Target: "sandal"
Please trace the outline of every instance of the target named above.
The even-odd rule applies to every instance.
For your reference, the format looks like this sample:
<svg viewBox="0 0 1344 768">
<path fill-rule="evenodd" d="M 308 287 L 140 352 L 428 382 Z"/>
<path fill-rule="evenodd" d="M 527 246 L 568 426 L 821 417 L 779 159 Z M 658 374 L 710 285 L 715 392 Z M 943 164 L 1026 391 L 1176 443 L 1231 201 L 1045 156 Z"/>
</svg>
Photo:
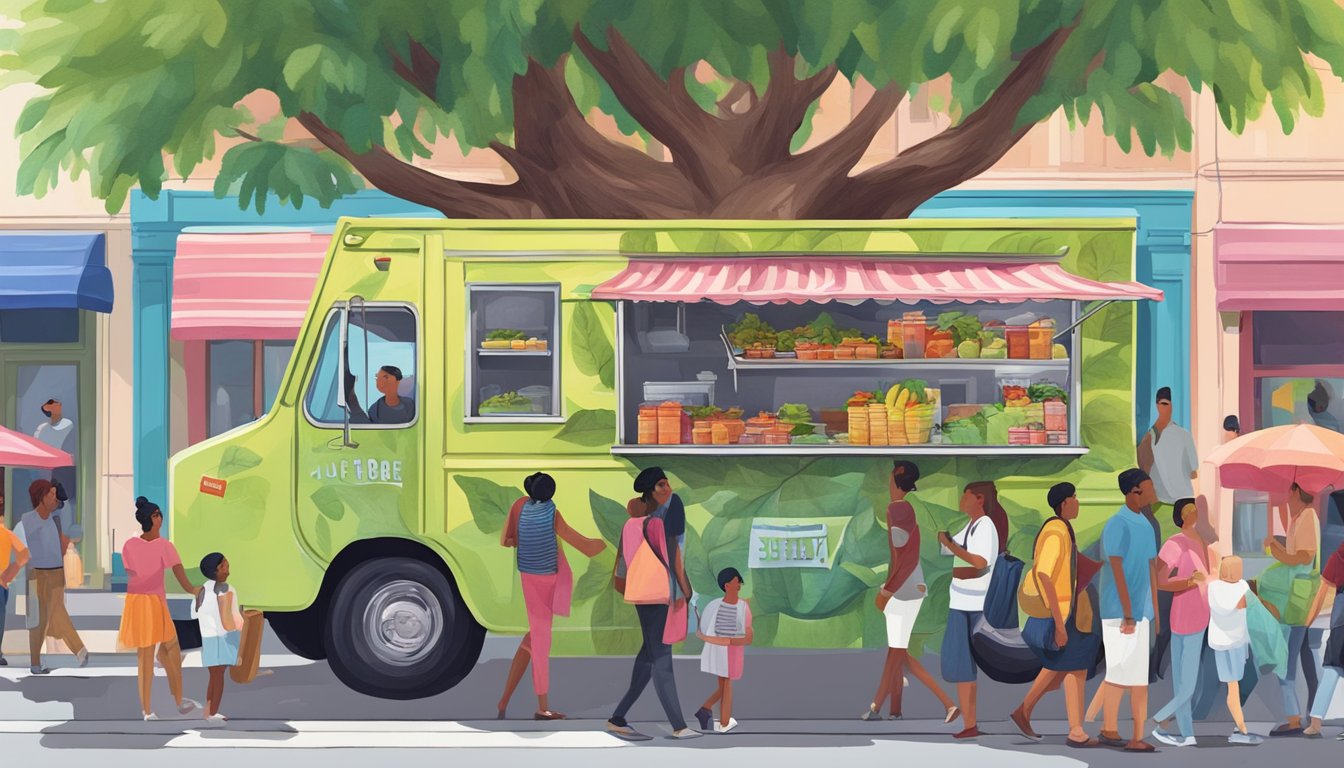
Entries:
<svg viewBox="0 0 1344 768">
<path fill-rule="evenodd" d="M 547 710 L 547 711 L 534 713 L 533 718 L 536 721 L 554 721 L 567 719 L 564 714 Z"/>
<path fill-rule="evenodd" d="M 1129 743 L 1118 735 L 1118 733 L 1113 735 L 1105 733 L 1104 731 L 1099 734 L 1099 742 L 1103 745 L 1108 747 L 1121 748 L 1125 747 Z"/>
<path fill-rule="evenodd" d="M 1042 737 L 1032 729 L 1030 722 L 1022 713 L 1021 710 L 1015 710 L 1010 714 L 1010 718 L 1023 737 L 1035 742 L 1041 741 Z"/>
<path fill-rule="evenodd" d="M 1066 738 L 1066 745 L 1069 747 L 1082 749 L 1099 747 L 1102 742 L 1098 739 L 1094 737 L 1081 741 L 1076 741 L 1070 738 Z"/>
<path fill-rule="evenodd" d="M 955 720 L 960 714 L 959 706 L 952 706 L 947 709 L 945 720 L 945 724 L 949 724 Z"/>
<path fill-rule="evenodd" d="M 1158 750 L 1152 745 L 1144 741 L 1128 742 L 1123 751 L 1135 753 L 1154 753 Z"/>
</svg>

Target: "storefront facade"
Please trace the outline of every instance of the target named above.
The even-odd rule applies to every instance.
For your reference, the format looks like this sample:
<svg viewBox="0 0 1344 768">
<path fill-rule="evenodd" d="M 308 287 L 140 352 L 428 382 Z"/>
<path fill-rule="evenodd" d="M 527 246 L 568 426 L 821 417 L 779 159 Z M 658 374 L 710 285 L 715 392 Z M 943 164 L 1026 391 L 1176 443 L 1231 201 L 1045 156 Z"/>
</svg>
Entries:
<svg viewBox="0 0 1344 768">
<path fill-rule="evenodd" d="M 413 216 L 438 215 L 374 190 L 337 200 L 329 209 L 272 204 L 263 215 L 239 209 L 237 197 L 216 198 L 212 192 L 167 190 L 154 201 L 137 191 L 131 201 L 134 272 L 133 301 L 135 321 L 133 364 L 136 386 L 131 410 L 136 493 L 154 499 L 167 498 L 167 461 L 173 452 L 257 418 L 268 406 L 289 356 L 326 252 L 330 228 L 340 216 Z"/>
<path fill-rule="evenodd" d="M 1236 342 L 1237 374 L 1232 386 L 1243 431 L 1302 423 L 1340 431 L 1344 420 L 1344 301 L 1344 226 L 1285 224 L 1223 224 L 1214 230 L 1216 303 L 1225 333 Z M 1239 554 L 1263 556 L 1261 543 L 1267 531 L 1264 499 L 1253 494 L 1238 494 L 1233 518 L 1223 524 Z M 1340 515 L 1341 493 L 1332 497 L 1323 530 L 1324 552 L 1333 551 L 1344 539 L 1344 519 Z"/>
<path fill-rule="evenodd" d="M 107 465 L 117 446 L 110 444 L 109 413 L 104 404 L 115 356 L 107 345 L 107 333 L 117 296 L 107 254 L 119 244 L 125 232 L 22 229 L 0 230 L 0 394 L 0 423 L 72 454 L 74 467 L 38 471 L 19 467 L 0 467 L 0 485 L 5 495 L 4 522 L 12 528 L 31 507 L 26 491 L 30 483 L 39 478 L 59 481 L 69 497 L 64 515 L 84 531 L 77 550 L 84 569 L 78 580 L 86 586 L 100 587 L 109 564 L 112 534 L 106 511 L 114 488 L 108 482 Z"/>
</svg>

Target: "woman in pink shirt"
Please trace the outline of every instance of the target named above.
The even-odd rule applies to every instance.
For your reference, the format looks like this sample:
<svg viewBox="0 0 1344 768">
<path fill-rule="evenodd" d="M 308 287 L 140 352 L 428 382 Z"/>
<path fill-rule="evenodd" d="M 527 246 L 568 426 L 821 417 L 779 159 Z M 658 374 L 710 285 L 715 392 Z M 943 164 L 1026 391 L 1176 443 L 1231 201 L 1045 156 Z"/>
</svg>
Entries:
<svg viewBox="0 0 1344 768">
<path fill-rule="evenodd" d="M 1210 620 L 1210 611 L 1206 588 L 1211 573 L 1218 573 L 1214 556 L 1198 530 L 1198 506 L 1193 498 L 1177 500 L 1173 508 L 1173 520 L 1181 530 L 1166 541 L 1158 553 L 1158 585 L 1161 590 L 1174 593 L 1170 612 L 1172 661 L 1174 696 L 1153 718 L 1158 725 L 1152 735 L 1155 739 L 1172 747 L 1195 745 L 1192 708 L 1198 685 L 1201 657 Z M 1169 730 L 1174 718 L 1177 728 L 1175 733 Z"/>
<path fill-rule="evenodd" d="M 170 568 L 184 591 L 195 595 L 199 590 L 188 581 L 180 558 L 173 544 L 160 535 L 164 517 L 159 507 L 140 496 L 136 501 L 136 518 L 144 532 L 126 542 L 122 552 L 123 562 L 129 576 L 126 600 L 119 633 L 119 646 L 136 649 L 138 656 L 138 688 L 144 721 L 158 720 L 151 707 L 155 652 L 168 677 L 170 689 L 180 714 L 186 715 L 199 707 L 198 703 L 183 697 L 181 653 L 174 625 L 169 612 L 165 588 L 165 571 Z"/>
</svg>

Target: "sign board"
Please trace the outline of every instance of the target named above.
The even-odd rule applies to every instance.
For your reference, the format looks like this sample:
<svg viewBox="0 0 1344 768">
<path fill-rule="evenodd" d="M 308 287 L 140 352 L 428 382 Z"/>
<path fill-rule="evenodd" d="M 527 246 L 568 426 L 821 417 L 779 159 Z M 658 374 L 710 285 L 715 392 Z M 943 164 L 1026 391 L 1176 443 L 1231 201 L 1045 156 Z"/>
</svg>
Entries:
<svg viewBox="0 0 1344 768">
<path fill-rule="evenodd" d="M 838 542 L 831 542 L 829 522 L 798 520 L 768 520 L 759 518 L 753 521 L 750 537 L 749 567 L 754 569 L 775 568 L 830 568 Z"/>
</svg>

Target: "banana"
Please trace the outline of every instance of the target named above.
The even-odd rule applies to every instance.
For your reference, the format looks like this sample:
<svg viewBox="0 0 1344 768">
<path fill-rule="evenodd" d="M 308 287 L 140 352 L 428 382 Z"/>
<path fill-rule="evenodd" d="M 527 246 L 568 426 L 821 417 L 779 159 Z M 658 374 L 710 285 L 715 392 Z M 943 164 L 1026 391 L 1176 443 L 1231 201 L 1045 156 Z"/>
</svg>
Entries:
<svg viewBox="0 0 1344 768">
<path fill-rule="evenodd" d="M 911 391 L 903 388 L 896 400 L 895 405 L 897 412 L 903 412 L 911 396 Z"/>
<path fill-rule="evenodd" d="M 885 404 L 889 409 L 893 408 L 902 388 L 900 385 L 893 385 L 888 391 L 885 400 Z"/>
</svg>

